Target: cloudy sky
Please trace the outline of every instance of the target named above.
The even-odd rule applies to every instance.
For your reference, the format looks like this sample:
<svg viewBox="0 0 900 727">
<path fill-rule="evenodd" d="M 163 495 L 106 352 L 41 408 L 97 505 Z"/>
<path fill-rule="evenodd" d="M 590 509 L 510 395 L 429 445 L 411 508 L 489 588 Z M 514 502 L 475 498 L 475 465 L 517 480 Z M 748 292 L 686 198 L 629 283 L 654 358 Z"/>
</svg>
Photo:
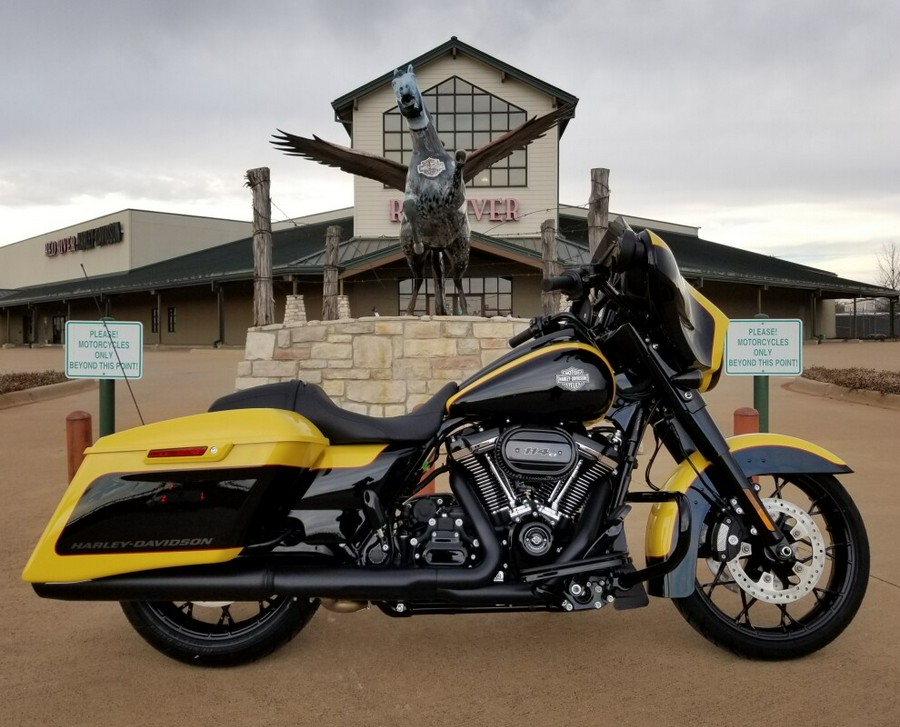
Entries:
<svg viewBox="0 0 900 727">
<path fill-rule="evenodd" d="M 612 211 L 698 226 L 703 238 L 789 259 L 870 283 L 877 279 L 876 255 L 885 243 L 900 240 L 900 3 L 883 0 L 557 0 L 356 1 L 114 0 L 2 0 L 0 14 L 0 246 L 126 208 L 250 219 L 250 193 L 243 186 L 246 169 L 270 166 L 275 217 L 298 216 L 353 205 L 349 175 L 277 153 L 267 142 L 275 127 L 348 145 L 346 133 L 334 122 L 331 101 L 440 44 L 453 36 L 581 99 L 561 142 L 561 202 L 577 205 L 588 203 L 590 167 L 610 167 Z"/>
</svg>

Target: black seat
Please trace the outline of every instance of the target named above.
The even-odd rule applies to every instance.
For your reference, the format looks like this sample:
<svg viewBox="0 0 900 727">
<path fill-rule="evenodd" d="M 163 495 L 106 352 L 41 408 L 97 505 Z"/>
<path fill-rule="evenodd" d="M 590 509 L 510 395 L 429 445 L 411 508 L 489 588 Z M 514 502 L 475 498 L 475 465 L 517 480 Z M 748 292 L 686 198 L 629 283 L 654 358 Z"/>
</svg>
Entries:
<svg viewBox="0 0 900 727">
<path fill-rule="evenodd" d="M 418 443 L 426 441 L 436 433 L 441 423 L 446 402 L 458 389 L 457 383 L 449 383 L 439 390 L 431 399 L 407 415 L 386 418 L 374 417 L 347 411 L 337 406 L 319 386 L 298 381 L 292 381 L 258 386 L 221 397 L 210 406 L 209 411 L 216 411 L 251 408 L 273 408 L 293 411 L 307 418 L 334 444 L 391 443 Z"/>
</svg>

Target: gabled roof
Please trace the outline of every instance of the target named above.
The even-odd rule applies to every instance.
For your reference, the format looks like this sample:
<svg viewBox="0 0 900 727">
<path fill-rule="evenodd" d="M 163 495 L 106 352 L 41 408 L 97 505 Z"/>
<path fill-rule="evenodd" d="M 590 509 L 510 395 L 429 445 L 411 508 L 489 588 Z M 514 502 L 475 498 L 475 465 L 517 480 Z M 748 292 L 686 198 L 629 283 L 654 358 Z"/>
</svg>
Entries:
<svg viewBox="0 0 900 727">
<path fill-rule="evenodd" d="M 554 98 L 559 106 L 573 106 L 573 113 L 578 101 L 577 97 L 518 69 L 459 40 L 455 35 L 450 40 L 415 58 L 396 66 L 404 69 L 411 64 L 414 69 L 449 53 L 455 57 L 457 53 L 462 53 L 495 68 L 501 73 L 531 86 Z M 352 139 L 352 120 L 354 107 L 358 99 L 390 83 L 393 77 L 393 69 L 375 79 L 332 101 L 336 121 L 343 124 Z M 569 120 L 567 117 L 559 121 L 559 135 L 562 135 Z"/>
</svg>

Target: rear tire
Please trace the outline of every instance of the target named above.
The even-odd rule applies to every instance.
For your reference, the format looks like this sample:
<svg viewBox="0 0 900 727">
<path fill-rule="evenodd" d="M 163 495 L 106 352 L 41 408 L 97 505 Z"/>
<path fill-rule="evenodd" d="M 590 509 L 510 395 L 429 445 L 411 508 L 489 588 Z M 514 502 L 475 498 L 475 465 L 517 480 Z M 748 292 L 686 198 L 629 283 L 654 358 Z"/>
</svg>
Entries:
<svg viewBox="0 0 900 727">
<path fill-rule="evenodd" d="M 251 663 L 271 653 L 291 640 L 311 620 L 320 602 L 281 596 L 273 596 L 256 602 L 195 602 L 189 601 L 167 602 L 122 602 L 121 607 L 132 626 L 149 644 L 167 656 L 192 665 L 211 667 L 225 667 Z"/>
<path fill-rule="evenodd" d="M 860 607 L 867 586 L 869 570 L 869 548 L 864 525 L 855 504 L 835 477 L 823 474 L 792 474 L 784 476 L 760 476 L 762 500 L 794 551 L 794 559 L 786 566 L 767 560 L 758 539 L 736 528 L 731 518 L 711 510 L 705 522 L 699 550 L 696 587 L 692 596 L 672 600 L 682 616 L 709 641 L 750 659 L 781 660 L 802 657 L 826 646 L 846 628 Z M 730 559 L 724 554 L 731 542 Z"/>
</svg>

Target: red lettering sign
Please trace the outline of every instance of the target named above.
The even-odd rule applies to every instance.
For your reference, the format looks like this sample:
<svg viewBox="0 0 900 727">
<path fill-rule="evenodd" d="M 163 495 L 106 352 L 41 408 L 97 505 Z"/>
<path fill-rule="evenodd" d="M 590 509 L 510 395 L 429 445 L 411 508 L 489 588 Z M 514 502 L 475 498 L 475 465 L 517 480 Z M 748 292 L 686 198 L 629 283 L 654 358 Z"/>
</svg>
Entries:
<svg viewBox="0 0 900 727">
<path fill-rule="evenodd" d="M 519 200 L 515 198 L 486 198 L 484 199 L 468 199 L 466 205 L 466 213 L 477 221 L 481 221 L 485 217 L 491 221 L 503 221 L 510 222 L 520 220 L 520 207 Z M 390 200 L 388 204 L 388 213 L 390 222 L 403 222 L 403 206 L 401 200 Z"/>
</svg>

